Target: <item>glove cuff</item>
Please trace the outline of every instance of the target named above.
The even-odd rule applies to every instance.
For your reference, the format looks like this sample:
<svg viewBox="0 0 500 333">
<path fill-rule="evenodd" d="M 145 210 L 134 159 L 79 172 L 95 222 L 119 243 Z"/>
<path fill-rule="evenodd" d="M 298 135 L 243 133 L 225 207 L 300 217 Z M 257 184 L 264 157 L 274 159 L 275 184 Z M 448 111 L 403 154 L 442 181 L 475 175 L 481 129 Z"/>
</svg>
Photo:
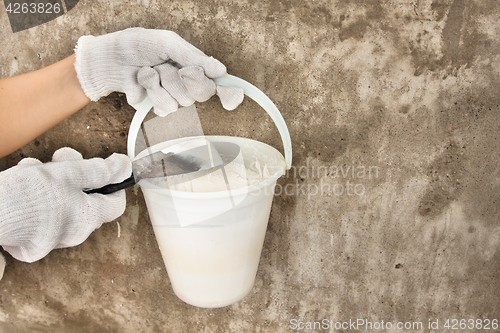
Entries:
<svg viewBox="0 0 500 333">
<path fill-rule="evenodd" d="M 121 89 L 121 81 L 120 72 L 116 66 L 116 60 L 113 59 L 114 51 L 113 53 L 114 45 L 113 39 L 109 35 L 97 36 L 99 37 L 89 36 L 84 36 L 80 37 L 74 50 L 76 59 L 74 65 L 80 85 L 86 96 L 94 102 L 114 91 L 124 92 Z"/>
</svg>

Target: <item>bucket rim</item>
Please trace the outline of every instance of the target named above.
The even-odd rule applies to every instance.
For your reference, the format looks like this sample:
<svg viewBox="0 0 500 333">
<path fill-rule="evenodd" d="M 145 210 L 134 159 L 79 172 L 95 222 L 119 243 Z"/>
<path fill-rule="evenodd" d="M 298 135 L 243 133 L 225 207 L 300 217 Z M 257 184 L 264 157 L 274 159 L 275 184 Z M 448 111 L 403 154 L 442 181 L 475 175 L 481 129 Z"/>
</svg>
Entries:
<svg viewBox="0 0 500 333">
<path fill-rule="evenodd" d="M 220 140 L 235 139 L 250 142 L 265 146 L 273 151 L 281 157 L 280 165 L 276 167 L 281 167 L 281 171 L 278 170 L 260 182 L 247 186 L 231 190 L 231 194 L 234 196 L 249 194 L 253 191 L 259 190 L 275 182 L 286 173 L 286 164 L 284 156 L 275 148 L 263 142 L 247 138 L 231 136 L 211 135 L 207 135 L 206 138 L 211 139 L 222 139 Z M 161 194 L 174 196 L 177 198 L 204 198 L 208 196 L 212 199 L 223 198 L 227 197 L 227 191 L 203 192 L 196 192 L 178 191 L 165 188 L 153 184 L 142 178 L 138 183 L 141 188 Z"/>
</svg>

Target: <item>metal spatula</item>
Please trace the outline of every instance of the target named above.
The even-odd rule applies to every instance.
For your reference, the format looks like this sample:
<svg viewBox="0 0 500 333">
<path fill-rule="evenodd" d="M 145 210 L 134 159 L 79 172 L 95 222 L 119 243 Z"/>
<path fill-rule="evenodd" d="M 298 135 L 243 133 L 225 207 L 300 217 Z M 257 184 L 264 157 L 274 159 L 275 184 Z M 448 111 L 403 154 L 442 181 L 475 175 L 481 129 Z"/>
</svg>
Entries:
<svg viewBox="0 0 500 333">
<path fill-rule="evenodd" d="M 94 193 L 109 194 L 133 186 L 142 179 L 151 178 L 165 177 L 207 170 L 214 170 L 228 163 L 230 158 L 225 157 L 223 161 L 213 143 L 204 138 L 193 138 L 171 146 L 165 149 L 153 153 L 132 162 L 133 174 L 123 182 L 115 184 L 110 184 L 97 189 L 84 190 L 85 193 L 90 194 Z M 239 146 L 233 143 L 224 142 L 222 146 L 226 152 L 228 150 L 234 154 L 234 159 L 238 155 L 240 150 Z"/>
</svg>

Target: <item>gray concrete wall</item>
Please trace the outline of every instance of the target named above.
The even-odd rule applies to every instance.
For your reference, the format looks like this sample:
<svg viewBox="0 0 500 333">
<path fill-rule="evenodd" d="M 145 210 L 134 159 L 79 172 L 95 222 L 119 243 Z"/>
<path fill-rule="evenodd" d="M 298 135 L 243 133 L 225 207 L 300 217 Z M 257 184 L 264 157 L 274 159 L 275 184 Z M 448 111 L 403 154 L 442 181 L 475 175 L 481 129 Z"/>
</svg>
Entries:
<svg viewBox="0 0 500 333">
<path fill-rule="evenodd" d="M 185 304 L 174 295 L 159 252 L 141 192 L 127 190 L 128 209 L 120 219 L 104 225 L 79 247 L 54 251 L 38 263 L 28 264 L 16 261 L 7 254 L 7 266 L 0 287 L 0 332 L 296 332 L 290 322 L 332 321 L 329 329 L 315 331 L 351 331 L 352 327 L 336 330 L 334 324 L 364 319 L 374 323 L 423 322 L 422 332 L 444 331 L 446 319 L 499 319 L 500 171 L 499 105 L 500 69 L 500 10 L 496 0 L 342 1 L 291 1 L 221 0 L 150 1 L 82 0 L 73 10 L 51 22 L 13 34 L 4 8 L 0 5 L 1 78 L 39 69 L 70 55 L 79 35 L 102 34 L 134 26 L 174 30 L 197 47 L 226 63 L 229 72 L 255 84 L 275 102 L 289 126 L 294 148 L 294 167 L 302 173 L 281 178 L 278 186 L 290 185 L 288 195 L 275 196 L 254 289 L 242 301 L 222 309 L 201 309 Z M 5 169 L 27 155 L 47 161 L 56 149 L 71 145 L 88 158 L 126 151 L 125 137 L 134 112 L 122 95 L 115 93 L 87 107 L 2 161 Z M 248 100 L 235 112 L 217 111 L 218 101 L 215 97 L 200 112 L 205 132 L 254 138 L 282 149 L 278 133 L 265 113 Z M 427 327 L 438 319 L 437 330 Z M 358 331 L 373 331 L 363 325 Z M 316 173 L 327 168 L 330 174 Z"/>
</svg>

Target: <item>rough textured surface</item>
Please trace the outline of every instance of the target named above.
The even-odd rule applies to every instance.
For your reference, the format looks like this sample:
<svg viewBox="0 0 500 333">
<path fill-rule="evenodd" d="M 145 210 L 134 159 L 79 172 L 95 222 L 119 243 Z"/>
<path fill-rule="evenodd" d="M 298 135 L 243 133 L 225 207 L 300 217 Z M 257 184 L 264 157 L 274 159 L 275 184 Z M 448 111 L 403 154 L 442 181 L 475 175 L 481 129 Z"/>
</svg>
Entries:
<svg viewBox="0 0 500 333">
<path fill-rule="evenodd" d="M 6 253 L 7 265 L 0 287 L 0 332 L 294 332 L 290 320 L 344 322 L 363 318 L 375 322 L 423 322 L 422 331 L 429 331 L 428 322 L 439 320 L 439 331 L 443 331 L 446 319 L 500 319 L 500 252 L 500 167 L 499 114 L 500 104 L 500 9 L 497 1 L 459 0 L 374 1 L 222 0 L 148 1 L 84 0 L 68 13 L 46 24 L 13 35 L 4 8 L 0 5 L 1 77 L 9 77 L 41 68 L 70 55 L 79 35 L 100 34 L 134 26 L 175 30 L 187 40 L 226 64 L 229 72 L 257 85 L 278 105 L 289 127 L 293 142 L 295 171 L 278 181 L 282 189 L 289 184 L 288 193 L 275 197 L 255 285 L 250 294 L 238 303 L 219 309 L 199 309 L 183 303 L 172 292 L 140 191 L 128 190 L 128 208 L 121 218 L 98 229 L 82 246 L 54 251 L 44 259 L 31 265 L 15 261 Z M 121 94 L 113 94 L 90 105 L 23 148 L 0 161 L 5 169 L 27 155 L 47 161 L 55 150 L 66 145 L 81 151 L 86 158 L 126 151 L 125 139 L 133 112 Z M 266 113 L 247 101 L 234 112 L 220 112 L 215 97 L 200 112 L 205 132 L 250 137 L 281 148 L 279 137 Z M 118 222 L 122 235 L 117 238 Z"/>
</svg>

